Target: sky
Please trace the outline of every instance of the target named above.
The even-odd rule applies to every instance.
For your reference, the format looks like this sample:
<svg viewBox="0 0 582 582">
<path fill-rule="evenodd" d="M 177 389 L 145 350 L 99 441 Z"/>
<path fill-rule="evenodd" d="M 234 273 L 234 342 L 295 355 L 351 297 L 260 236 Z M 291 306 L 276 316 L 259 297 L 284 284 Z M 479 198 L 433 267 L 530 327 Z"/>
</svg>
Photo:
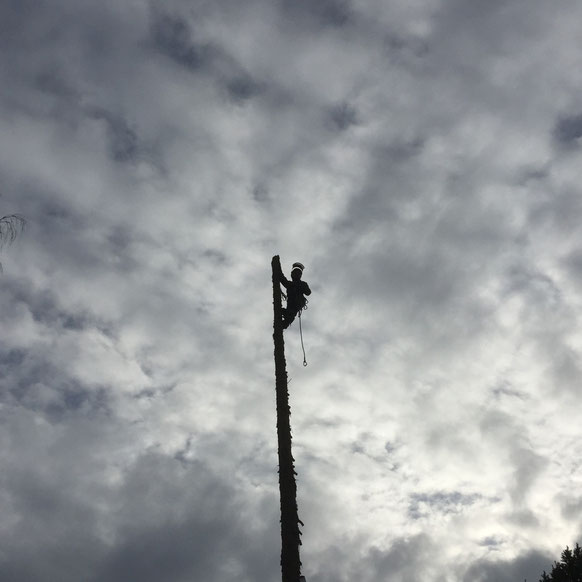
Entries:
<svg viewBox="0 0 582 582">
<path fill-rule="evenodd" d="M 313 293 L 301 323 L 308 366 L 304 367 L 297 320 L 285 333 L 299 513 L 303 523 L 301 557 L 307 582 L 536 582 L 566 547 L 582 541 L 582 199 L 582 78 L 581 3 L 575 0 L 165 0 L 3 0 L 0 4 L 0 216 L 18 213 L 27 218 L 26 230 L 0 253 L 0 579 L 4 582 L 274 582 L 280 579 L 280 537 L 272 328 L 271 258 L 279 254 L 285 273 L 299 260 Z"/>
</svg>

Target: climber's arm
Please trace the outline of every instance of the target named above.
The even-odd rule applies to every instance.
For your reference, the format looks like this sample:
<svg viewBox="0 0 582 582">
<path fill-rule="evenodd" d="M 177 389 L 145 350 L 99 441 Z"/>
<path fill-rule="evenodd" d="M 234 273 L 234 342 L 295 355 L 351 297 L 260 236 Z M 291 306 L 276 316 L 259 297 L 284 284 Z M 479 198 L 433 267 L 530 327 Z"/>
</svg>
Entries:
<svg viewBox="0 0 582 582">
<path fill-rule="evenodd" d="M 280 271 L 279 275 L 280 283 L 287 289 L 289 288 L 290 282 L 284 275 L 282 271 Z"/>
</svg>

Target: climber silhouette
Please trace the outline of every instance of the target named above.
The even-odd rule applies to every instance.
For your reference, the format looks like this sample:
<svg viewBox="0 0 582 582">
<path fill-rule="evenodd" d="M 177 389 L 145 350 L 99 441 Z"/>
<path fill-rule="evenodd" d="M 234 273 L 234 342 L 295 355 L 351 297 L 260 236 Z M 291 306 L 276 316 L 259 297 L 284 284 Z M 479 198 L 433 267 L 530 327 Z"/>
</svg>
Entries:
<svg viewBox="0 0 582 582">
<path fill-rule="evenodd" d="M 281 270 L 280 275 L 280 282 L 285 288 L 287 292 L 287 306 L 283 310 L 283 329 L 286 329 L 294 320 L 297 315 L 305 306 L 307 302 L 305 295 L 309 296 L 311 293 L 309 286 L 306 282 L 301 280 L 304 268 L 303 264 L 297 262 L 293 264 L 291 272 L 291 282 L 286 278 Z"/>
</svg>

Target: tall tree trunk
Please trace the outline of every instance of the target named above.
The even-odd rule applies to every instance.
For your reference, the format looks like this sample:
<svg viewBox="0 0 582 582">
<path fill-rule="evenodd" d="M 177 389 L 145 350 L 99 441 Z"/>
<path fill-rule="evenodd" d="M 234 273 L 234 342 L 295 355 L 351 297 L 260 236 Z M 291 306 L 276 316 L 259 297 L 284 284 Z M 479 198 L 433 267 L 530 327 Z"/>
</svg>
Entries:
<svg viewBox="0 0 582 582">
<path fill-rule="evenodd" d="M 274 319 L 274 350 L 276 385 L 277 432 L 278 440 L 279 478 L 280 497 L 282 549 L 281 554 L 282 582 L 299 582 L 301 564 L 299 554 L 300 537 L 297 501 L 297 491 L 295 478 L 294 459 L 292 455 L 289 399 L 282 322 L 281 292 L 279 275 L 281 269 L 279 256 L 274 256 L 272 260 Z"/>
</svg>

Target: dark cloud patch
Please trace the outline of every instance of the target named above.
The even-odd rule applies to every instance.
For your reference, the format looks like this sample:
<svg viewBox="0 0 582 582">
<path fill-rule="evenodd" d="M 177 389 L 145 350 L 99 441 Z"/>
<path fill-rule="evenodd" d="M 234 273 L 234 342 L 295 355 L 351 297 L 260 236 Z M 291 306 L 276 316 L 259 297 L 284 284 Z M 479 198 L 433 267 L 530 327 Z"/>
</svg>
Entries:
<svg viewBox="0 0 582 582">
<path fill-rule="evenodd" d="M 196 42 L 191 27 L 186 20 L 176 15 L 171 15 L 155 11 L 152 13 L 151 36 L 154 47 L 160 52 L 178 64 L 193 72 L 202 70 L 212 58 L 214 52 L 210 45 Z"/>
<path fill-rule="evenodd" d="M 80 386 L 76 387 L 65 390 L 63 396 L 63 405 L 62 409 L 58 409 L 59 413 L 66 411 L 76 412 L 81 410 L 87 406 L 89 406 L 94 409 L 105 410 L 107 401 L 106 392 L 103 388 L 96 391 L 88 390 Z"/>
<path fill-rule="evenodd" d="M 563 263 L 566 268 L 569 272 L 572 278 L 580 288 L 582 285 L 582 248 L 577 248 L 572 251 L 563 259 Z"/>
<path fill-rule="evenodd" d="M 579 497 L 573 494 L 561 499 L 561 511 L 562 515 L 566 520 L 571 521 L 579 521 L 582 515 L 582 496 Z"/>
<path fill-rule="evenodd" d="M 257 82 L 249 75 L 240 75 L 226 82 L 226 87 L 229 96 L 235 103 L 243 103 L 256 96 L 260 95 L 263 91 L 262 85 Z"/>
<path fill-rule="evenodd" d="M 55 329 L 81 330 L 96 323 L 91 318 L 88 312 L 84 311 L 73 311 L 63 308 L 56 294 L 52 291 L 48 289 L 34 289 L 13 280 L 8 284 L 8 290 L 15 302 L 21 303 L 26 305 L 35 322 L 37 322 L 47 327 Z"/>
<path fill-rule="evenodd" d="M 550 175 L 550 169 L 551 169 L 549 165 L 544 165 L 539 167 L 527 167 L 523 169 L 518 172 L 516 180 L 516 184 L 521 185 L 527 185 L 544 180 Z"/>
<path fill-rule="evenodd" d="M 524 512 L 523 517 L 527 522 L 531 521 L 529 514 L 523 506 L 532 487 L 535 482 L 549 463 L 548 459 L 538 454 L 529 448 L 522 446 L 516 445 L 512 453 L 512 457 L 514 468 L 514 480 L 510 488 L 510 494 L 516 506 L 522 508 Z"/>
<path fill-rule="evenodd" d="M 113 225 L 107 234 L 105 244 L 103 250 L 104 256 L 111 268 L 113 268 L 128 275 L 133 272 L 137 271 L 140 267 L 137 259 L 134 255 L 134 250 L 133 245 L 139 237 L 135 237 L 135 233 L 128 225 Z"/>
<path fill-rule="evenodd" d="M 0 5 L 0 46 L 4 47 L 22 42 L 27 37 L 22 33 L 30 29 L 30 23 L 37 9 L 39 3 L 32 0 L 5 0 Z"/>
<path fill-rule="evenodd" d="M 548 570 L 552 562 L 552 558 L 538 551 L 533 550 L 524 555 L 520 556 L 514 560 L 500 561 L 481 560 L 472 564 L 462 578 L 463 582 L 513 582 L 525 580 L 535 582 L 540 578 L 543 571 Z"/>
<path fill-rule="evenodd" d="M 336 130 L 343 131 L 350 127 L 358 124 L 358 116 L 356 108 L 347 102 L 343 102 L 333 106 L 326 112 L 326 121 L 327 125 Z"/>
<path fill-rule="evenodd" d="M 540 525 L 540 521 L 537 517 L 534 512 L 528 509 L 523 509 L 517 511 L 511 512 L 507 517 L 508 521 L 518 526 L 519 529 L 522 530 L 539 527 Z"/>
<path fill-rule="evenodd" d="M 1 479 L 4 496 L 3 513 L 18 517 L 11 531 L 1 530 L 0 537 L 4 551 L 0 559 L 0 579 L 13 582 L 39 582 L 50 579 L 65 582 L 119 582 L 138 579 L 144 582 L 203 580 L 210 582 L 273 580 L 279 574 L 278 503 L 274 496 L 242 496 L 234 483 L 230 483 L 201 461 L 185 464 L 161 454 L 151 453 L 141 456 L 121 472 L 122 484 L 96 484 L 93 479 L 101 472 L 116 469 L 107 455 L 94 459 L 95 465 L 87 464 L 81 455 L 90 443 L 82 438 L 77 448 L 70 443 L 69 455 L 78 455 L 73 458 L 52 459 L 57 463 L 53 470 L 49 465 L 39 474 L 34 467 L 6 467 Z M 77 479 L 70 480 L 58 470 L 63 461 L 72 466 L 81 462 L 86 470 L 76 469 Z M 109 455 L 115 459 L 115 446 Z M 68 432 L 73 433 L 74 427 L 69 425 Z M 101 509 L 94 504 L 97 498 Z"/>
<path fill-rule="evenodd" d="M 565 188 L 562 190 L 554 190 L 551 196 L 547 195 L 532 204 L 529 208 L 528 219 L 532 228 L 543 226 L 548 226 L 552 227 L 561 234 L 567 230 L 573 231 L 577 229 L 582 217 L 582 198 L 579 191 L 574 188 Z"/>
<path fill-rule="evenodd" d="M 492 393 L 496 398 L 500 399 L 504 397 L 516 398 L 523 401 L 527 400 L 528 398 L 527 394 L 516 389 L 508 381 L 502 380 L 492 388 Z"/>
<path fill-rule="evenodd" d="M 66 476 L 70 468 L 69 463 L 83 463 L 82 459 L 74 457 L 75 453 L 71 448 L 68 453 L 70 461 L 63 458 L 58 454 L 49 455 L 50 463 L 44 464 L 42 459 L 31 456 L 31 450 L 26 452 L 26 459 L 13 457 L 7 462 L 1 480 L 3 487 L 3 514 L 13 517 L 13 525 L 9 530 L 3 529 L 0 538 L 4 550 L 0 559 L 0 578 L 4 581 L 39 582 L 50 579 L 66 582 L 87 581 L 101 555 L 103 545 L 98 534 L 98 512 L 83 500 L 83 487 L 91 485 L 81 477 L 82 471 L 77 472 L 77 484 L 68 481 Z M 39 431 L 30 430 L 25 437 L 31 449 L 36 447 L 29 442 Z M 43 465 L 40 471 L 37 463 Z"/>
<path fill-rule="evenodd" d="M 26 355 L 26 351 L 22 349 L 12 349 L 5 352 L 0 352 L 0 370 L 2 366 L 8 366 L 8 367 L 20 365 L 23 361 Z"/>
<path fill-rule="evenodd" d="M 108 391 L 103 387 L 95 387 L 89 388 L 60 370 L 50 362 L 36 357 L 30 353 L 22 353 L 18 350 L 9 352 L 0 362 L 0 379 L 10 386 L 9 390 L 0 393 L 0 402 L 13 407 L 18 407 L 35 412 L 51 423 L 59 423 L 76 416 L 85 418 L 110 415 L 111 411 Z M 15 374 L 14 361 L 18 362 L 19 369 Z"/>
<path fill-rule="evenodd" d="M 380 151 L 380 155 L 385 156 L 386 161 L 398 163 L 406 161 L 420 154 L 425 144 L 425 139 L 422 137 L 417 137 L 413 139 L 405 141 L 396 141 L 388 145 Z"/>
<path fill-rule="evenodd" d="M 399 62 L 408 62 L 407 59 L 414 58 L 421 58 L 428 54 L 429 50 L 429 46 L 426 40 L 411 36 L 407 37 L 395 34 L 388 34 L 384 40 L 384 47 L 388 56 Z"/>
<path fill-rule="evenodd" d="M 252 190 L 252 195 L 254 200 L 259 203 L 263 204 L 270 201 L 270 196 L 268 187 L 264 183 L 256 184 Z"/>
<path fill-rule="evenodd" d="M 145 582 L 155 582 L 162 580 L 179 581 L 193 579 L 216 580 L 220 574 L 220 563 L 225 564 L 217 557 L 228 553 L 228 534 L 231 528 L 230 521 L 217 518 L 206 521 L 192 518 L 182 523 L 169 524 L 163 523 L 143 531 L 135 531 L 117 546 L 101 567 L 99 573 L 94 579 L 120 582 L 130 577 Z M 224 579 L 228 579 L 227 572 Z"/>
<path fill-rule="evenodd" d="M 418 519 L 428 516 L 431 512 L 436 512 L 444 514 L 453 514 L 460 513 L 464 507 L 472 505 L 482 499 L 482 495 L 476 493 L 467 495 L 457 491 L 451 492 L 442 492 L 414 494 L 411 496 L 408 510 L 409 516 L 413 519 Z"/>
<path fill-rule="evenodd" d="M 138 138 L 134 129 L 130 127 L 126 119 L 112 112 L 100 107 L 91 107 L 87 109 L 88 115 L 94 119 L 101 120 L 105 122 L 109 139 L 109 146 L 110 154 L 115 161 L 122 162 L 128 162 L 136 159 L 139 149 Z"/>
<path fill-rule="evenodd" d="M 240 513 L 236 507 L 231 507 L 230 516 L 225 510 L 205 520 L 195 514 L 173 523 L 160 523 L 142 531 L 136 531 L 118 544 L 99 569 L 94 581 L 124 582 L 129 578 L 147 582 L 157 582 L 164 580 L 171 582 L 186 582 L 190 580 L 204 580 L 216 582 L 240 580 L 250 582 L 266 576 L 276 576 L 277 548 L 271 547 L 273 553 L 270 560 L 261 546 L 265 539 L 245 539 L 244 525 L 240 523 Z M 205 499 L 198 499 L 198 503 L 205 503 Z"/>
<path fill-rule="evenodd" d="M 352 540 L 344 536 L 341 544 L 332 546 L 326 549 L 325 555 L 319 557 L 326 566 L 312 575 L 308 574 L 306 579 L 315 582 L 349 582 L 356 580 L 363 582 L 376 582 L 380 580 L 388 580 L 396 582 L 412 582 L 431 579 L 428 571 L 435 562 L 434 545 L 430 537 L 424 534 L 420 534 L 411 537 L 395 539 L 387 548 L 380 548 L 373 546 L 361 547 L 362 540 Z M 359 560 L 355 561 L 350 557 L 358 554 L 362 555 Z"/>
<path fill-rule="evenodd" d="M 4 291 L 12 297 L 15 304 L 26 308 L 39 333 L 51 334 L 54 340 L 52 345 L 10 349 L 0 352 L 0 379 L 6 388 L 0 392 L 0 402 L 9 406 L 32 411 L 51 423 L 60 423 L 72 417 L 92 418 L 98 416 L 106 416 L 111 413 L 109 389 L 97 382 L 87 386 L 66 369 L 74 364 L 76 355 L 74 344 L 66 343 L 56 348 L 57 339 L 66 337 L 74 342 L 75 338 L 80 342 L 86 331 L 100 327 L 87 312 L 64 309 L 56 295 L 47 289 L 36 289 L 18 284 L 13 279 Z"/>
<path fill-rule="evenodd" d="M 399 138 L 376 144 L 370 153 L 370 167 L 359 190 L 350 200 L 350 205 L 344 214 L 338 219 L 336 227 L 340 231 L 346 228 L 357 231 L 365 224 L 382 219 L 387 226 L 392 223 L 398 227 L 400 208 L 404 205 L 418 199 L 420 193 L 397 187 L 410 173 L 414 171 L 425 146 L 426 141 L 424 137 L 419 135 L 409 139 Z"/>
<path fill-rule="evenodd" d="M 123 122 L 121 123 L 110 122 L 108 125 L 110 138 L 110 146 L 113 159 L 119 162 L 125 162 L 135 159 L 138 149 L 138 141 L 137 136 L 131 128 Z"/>
<path fill-rule="evenodd" d="M 270 541 L 266 537 L 277 525 L 276 520 L 268 526 L 258 525 L 255 517 L 233 486 L 213 473 L 209 467 L 198 461 L 185 463 L 157 454 L 148 454 L 138 460 L 127 477 L 121 493 L 124 509 L 117 527 L 119 541 L 94 574 L 94 581 L 122 582 L 128 578 L 156 582 L 162 579 L 174 582 L 180 582 L 194 579 L 212 582 L 265 579 L 276 577 L 278 566 L 277 537 Z M 170 499 L 173 507 L 161 520 L 156 519 L 160 509 L 165 509 Z M 276 502 L 271 513 L 274 519 L 278 508 Z"/>
<path fill-rule="evenodd" d="M 223 90 L 230 101 L 240 105 L 261 94 L 266 90 L 265 84 L 259 81 L 243 67 L 236 57 L 230 54 L 218 43 L 196 41 L 195 31 L 189 21 L 183 17 L 154 11 L 152 16 L 151 35 L 153 44 L 156 49 L 179 65 L 195 73 L 205 73 L 214 78 L 217 86 Z"/>
<path fill-rule="evenodd" d="M 282 0 L 282 5 L 285 13 L 300 21 L 323 27 L 343 27 L 355 21 L 355 14 L 350 4 L 347 0 Z"/>
<path fill-rule="evenodd" d="M 217 266 L 222 265 L 227 265 L 229 260 L 226 254 L 220 250 L 214 249 L 207 249 L 203 251 L 202 256 L 213 264 Z"/>
<path fill-rule="evenodd" d="M 425 568 L 429 568 L 434 549 L 432 540 L 425 533 L 405 539 L 397 539 L 388 550 L 383 551 L 373 548 L 362 562 L 367 564 L 366 572 L 360 578 L 370 582 L 389 579 L 404 582 L 410 582 L 418 580 L 429 579 Z M 356 579 L 346 577 L 345 581 Z"/>
<path fill-rule="evenodd" d="M 63 204 L 63 196 L 61 192 L 55 192 L 45 184 L 37 180 L 18 184 L 16 190 L 19 196 L 19 205 L 30 226 L 26 236 L 29 243 L 31 239 L 47 251 L 47 261 L 58 263 L 60 269 L 75 265 L 78 273 L 83 273 L 83 277 L 96 276 L 103 265 L 126 274 L 136 269 L 134 242 L 138 239 L 143 240 L 129 224 L 130 220 L 126 214 L 110 215 L 111 220 L 109 224 L 100 224 L 82 203 L 67 205 Z M 149 152 L 140 147 L 135 151 L 124 149 L 117 150 L 112 148 L 122 147 L 123 142 L 117 142 L 117 137 L 111 134 L 111 145 L 110 152 L 113 157 L 123 151 L 122 159 L 131 160 L 149 156 Z M 28 297 L 31 291 L 20 287 L 13 292 Z M 87 237 L 93 237 L 90 245 L 83 244 Z M 109 134 L 109 121 L 103 121 Z M 54 298 L 59 293 L 53 293 Z"/>
<path fill-rule="evenodd" d="M 572 147 L 580 145 L 580 138 L 582 138 L 582 113 L 574 115 L 564 116 L 559 119 L 554 126 L 553 135 L 558 144 L 565 147 Z"/>
<path fill-rule="evenodd" d="M 71 104 L 72 101 L 78 100 L 79 96 L 76 90 L 70 84 L 64 72 L 54 65 L 41 71 L 37 74 L 34 80 L 34 84 L 39 91 L 55 96 Z"/>
<path fill-rule="evenodd" d="M 489 536 L 479 541 L 479 545 L 494 549 L 502 545 L 503 544 L 503 540 L 494 536 Z"/>
<path fill-rule="evenodd" d="M 560 301 L 561 291 L 555 281 L 549 276 L 544 273 L 528 268 L 522 265 L 514 265 L 507 270 L 505 280 L 506 286 L 504 291 L 507 295 L 516 294 L 527 295 L 530 305 L 543 306 L 541 305 L 554 306 Z"/>
<path fill-rule="evenodd" d="M 399 447 L 395 444 L 389 441 L 387 441 L 384 447 L 387 453 L 390 454 L 394 453 L 398 448 Z"/>
</svg>

